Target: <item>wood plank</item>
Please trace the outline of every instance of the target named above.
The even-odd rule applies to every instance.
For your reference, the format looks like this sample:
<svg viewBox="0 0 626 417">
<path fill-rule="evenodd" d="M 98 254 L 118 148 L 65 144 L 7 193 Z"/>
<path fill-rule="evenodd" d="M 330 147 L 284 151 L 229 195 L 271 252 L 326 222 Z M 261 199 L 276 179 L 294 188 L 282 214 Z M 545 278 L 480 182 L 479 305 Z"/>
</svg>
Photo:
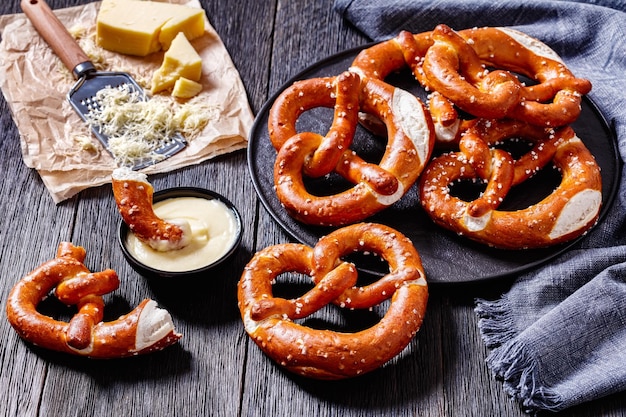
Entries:
<svg viewBox="0 0 626 417">
<path fill-rule="evenodd" d="M 447 415 L 455 415 L 455 410 L 464 410 L 464 415 L 478 417 L 488 415 L 524 416 L 517 403 L 508 400 L 505 396 L 500 383 L 492 377 L 484 361 L 488 353 L 479 333 L 477 324 L 478 320 L 473 311 L 473 297 L 471 292 L 459 295 L 454 291 L 442 299 L 443 314 L 441 331 L 444 361 L 443 366 L 446 404 L 449 409 Z"/>
</svg>

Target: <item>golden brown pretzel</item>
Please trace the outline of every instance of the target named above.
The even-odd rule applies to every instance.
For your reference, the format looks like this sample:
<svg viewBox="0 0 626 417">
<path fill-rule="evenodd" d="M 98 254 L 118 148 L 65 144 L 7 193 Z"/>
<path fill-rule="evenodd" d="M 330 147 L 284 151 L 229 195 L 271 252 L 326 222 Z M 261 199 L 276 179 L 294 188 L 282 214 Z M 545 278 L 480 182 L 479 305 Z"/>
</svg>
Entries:
<svg viewBox="0 0 626 417">
<path fill-rule="evenodd" d="M 101 272 L 91 273 L 83 263 L 85 256 L 84 248 L 75 246 L 67 242 L 63 242 L 59 245 L 56 257 L 40 266 L 21 279 L 12 289 L 7 300 L 6 311 L 9 322 L 23 339 L 43 348 L 83 356 L 98 358 L 113 358 L 131 356 L 147 353 L 165 348 L 180 339 L 181 335 L 175 332 L 171 318 L 166 311 L 158 308 L 153 300 L 147 299 L 128 314 L 109 322 L 102 322 L 104 303 L 101 296 L 118 288 L 119 282 L 116 272 L 109 269 Z M 37 311 L 37 305 L 53 291 L 58 299 L 67 305 L 76 305 L 79 311 L 68 323 L 46 316 Z"/>
<path fill-rule="evenodd" d="M 403 350 L 420 328 L 426 309 L 428 291 L 424 273 L 419 256 L 409 239 L 389 227 L 371 223 L 360 223 L 339 229 L 320 239 L 315 248 L 293 243 L 272 246 L 259 251 L 247 265 L 238 284 L 238 296 L 239 306 L 246 331 L 255 342 L 269 357 L 288 370 L 304 376 L 321 379 L 339 379 L 353 377 L 373 370 L 381 366 Z M 389 298 L 391 302 L 388 310 L 380 321 L 370 328 L 353 333 L 314 329 L 298 324 L 294 320 L 306 317 L 332 301 L 341 308 L 370 308 Z M 383 257 L 389 264 L 390 272 L 379 281 L 364 287 L 356 287 L 357 273 L 354 265 L 341 260 L 341 257 L 354 251 L 371 251 Z M 297 272 L 311 276 L 315 285 L 310 291 L 295 299 L 286 299 L 272 296 L 272 284 L 278 276 L 287 272 Z"/>
<path fill-rule="evenodd" d="M 512 109 L 519 103 L 521 84 L 517 78 L 509 72 L 500 70 L 487 71 L 481 59 L 470 44 L 457 33 L 445 25 L 438 25 L 432 33 L 433 44 L 425 54 L 422 66 L 428 87 L 442 95 L 463 110 L 477 117 L 501 118 L 511 113 Z"/>
<path fill-rule="evenodd" d="M 112 177 L 112 187 L 118 210 L 131 231 L 141 240 L 157 251 L 166 251 L 180 249 L 188 245 L 192 238 L 191 225 L 185 220 L 174 220 L 166 221 L 158 217 L 153 211 L 153 186 L 148 182 L 145 174 L 124 167 L 114 170 Z"/>
<path fill-rule="evenodd" d="M 554 51 L 536 39 L 517 31 L 507 28 L 486 27 L 454 31 L 445 25 L 439 25 L 433 31 L 415 34 L 404 31 L 394 38 L 375 45 L 360 52 L 352 63 L 351 70 L 367 77 L 382 80 L 395 71 L 407 66 L 411 69 L 417 80 L 431 95 L 429 102 L 430 111 L 434 121 L 438 143 L 447 144 L 457 141 L 464 128 L 452 103 L 475 117 L 497 118 L 504 117 L 513 118 L 540 126 L 555 127 L 566 125 L 576 120 L 580 113 L 581 96 L 590 92 L 591 84 L 588 80 L 575 77 Z M 512 74 L 522 74 L 538 84 L 524 85 Z M 488 71 L 488 67 L 496 67 L 496 71 Z"/>
<path fill-rule="evenodd" d="M 566 125 L 577 119 L 580 113 L 581 96 L 591 91 L 591 84 L 588 80 L 576 78 L 555 53 L 544 44 L 520 32 L 505 28 L 478 28 L 456 32 L 445 25 L 438 25 L 432 33 L 434 43 L 425 55 L 422 67 L 429 87 L 439 92 L 465 111 L 477 117 L 495 118 L 510 117 L 540 126 L 554 127 Z M 523 86 L 512 72 L 527 76 L 539 84 L 529 86 Z M 492 72 L 486 67 L 496 67 Z"/>
<path fill-rule="evenodd" d="M 520 96 L 522 100 L 509 116 L 538 126 L 557 127 L 569 124 L 577 119 L 581 110 L 580 105 L 583 96 L 591 91 L 592 85 L 589 80 L 576 77 L 562 61 L 558 54 L 541 42 L 521 32 L 508 28 L 483 28 L 462 30 L 462 35 L 486 64 L 499 66 L 515 73 L 523 74 L 537 83 L 532 85 L 522 85 Z M 501 45 L 508 45 L 504 49 Z"/>
<path fill-rule="evenodd" d="M 296 82 L 279 96 L 270 110 L 268 126 L 271 141 L 278 153 L 274 167 L 274 180 L 278 198 L 291 216 L 307 224 L 338 226 L 358 222 L 393 204 L 401 198 L 415 182 L 430 156 L 434 143 L 434 136 L 431 119 L 420 101 L 412 95 L 378 80 L 362 79 L 355 73 L 346 72 L 336 77 L 317 78 Z M 387 128 L 388 146 L 378 165 L 366 162 L 349 148 L 353 138 L 359 111 L 369 114 L 383 121 Z M 330 131 L 325 137 L 313 132 L 296 132 L 296 121 L 302 113 L 316 107 L 335 107 L 335 116 Z M 325 175 L 333 170 L 355 186 L 335 195 L 319 196 L 311 194 L 305 187 L 303 175 L 314 177 Z"/>
<path fill-rule="evenodd" d="M 544 131 L 513 121 L 495 121 L 480 120 L 464 134 L 463 151 L 445 154 L 432 160 L 420 179 L 420 191 L 421 203 L 425 210 L 436 223 L 471 239 L 499 248 L 518 249 L 544 247 L 571 240 L 583 234 L 597 221 L 602 201 L 601 177 L 599 168 L 592 155 L 570 127 L 564 127 L 554 131 L 548 128 Z M 562 176 L 561 184 L 548 196 L 541 201 L 527 208 L 514 211 L 497 210 L 512 185 L 518 184 L 534 174 L 538 169 L 551 160 L 560 171 Z M 496 152 L 486 146 L 509 138 L 523 138 L 537 143 L 532 151 L 515 162 L 502 151 Z M 449 185 L 458 180 L 477 179 L 489 180 L 485 193 L 475 201 L 465 201 L 451 194 Z M 498 180 L 491 179 L 491 175 L 498 175 Z"/>
</svg>

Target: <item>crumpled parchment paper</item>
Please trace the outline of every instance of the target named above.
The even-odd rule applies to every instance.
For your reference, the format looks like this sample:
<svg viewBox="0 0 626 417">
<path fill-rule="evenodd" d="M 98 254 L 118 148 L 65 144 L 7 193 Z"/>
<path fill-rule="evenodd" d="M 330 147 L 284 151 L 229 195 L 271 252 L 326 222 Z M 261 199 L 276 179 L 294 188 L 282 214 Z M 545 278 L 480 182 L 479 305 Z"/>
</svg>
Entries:
<svg viewBox="0 0 626 417">
<path fill-rule="evenodd" d="M 0 88 L 8 104 L 19 132 L 24 163 L 29 167 L 37 170 L 54 201 L 59 203 L 87 188 L 108 183 L 112 172 L 116 167 L 114 160 L 67 101 L 67 94 L 76 82 L 71 73 L 39 35 L 24 14 L 0 16 Z M 141 170 L 147 174 L 162 173 L 202 162 L 223 154 L 244 148 L 254 119 L 240 76 L 219 36 L 206 19 L 205 35 L 190 42 L 203 59 L 202 78 L 203 90 L 198 96 L 211 110 L 210 121 L 200 134 L 193 138 L 187 138 L 189 143 L 185 150 L 165 160 Z M 95 24 L 100 2 L 80 6 L 54 10 L 55 14 L 78 41 L 99 71 L 127 71 L 140 85 L 149 90 L 153 72 L 161 66 L 164 52 L 155 53 L 147 57 L 133 57 L 106 51 L 95 44 Z M 198 1 L 173 0 L 169 2 L 201 7 Z M 175 105 L 174 99 L 165 94 L 155 96 L 151 99 L 170 100 Z"/>
</svg>

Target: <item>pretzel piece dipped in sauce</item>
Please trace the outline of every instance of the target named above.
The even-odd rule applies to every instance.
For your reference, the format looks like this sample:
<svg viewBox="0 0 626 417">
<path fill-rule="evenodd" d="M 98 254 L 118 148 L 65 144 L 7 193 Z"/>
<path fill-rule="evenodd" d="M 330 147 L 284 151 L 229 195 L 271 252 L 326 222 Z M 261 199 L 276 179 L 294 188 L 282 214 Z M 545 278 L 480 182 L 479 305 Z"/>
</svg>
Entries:
<svg viewBox="0 0 626 417">
<path fill-rule="evenodd" d="M 118 210 L 130 230 L 142 241 L 157 251 L 167 251 L 180 249 L 188 245 L 193 237 L 189 222 L 183 219 L 177 219 L 166 221 L 156 215 L 153 208 L 153 197 L 154 189 L 147 179 L 146 175 L 126 167 L 115 169 L 112 175 L 112 187 Z"/>
</svg>

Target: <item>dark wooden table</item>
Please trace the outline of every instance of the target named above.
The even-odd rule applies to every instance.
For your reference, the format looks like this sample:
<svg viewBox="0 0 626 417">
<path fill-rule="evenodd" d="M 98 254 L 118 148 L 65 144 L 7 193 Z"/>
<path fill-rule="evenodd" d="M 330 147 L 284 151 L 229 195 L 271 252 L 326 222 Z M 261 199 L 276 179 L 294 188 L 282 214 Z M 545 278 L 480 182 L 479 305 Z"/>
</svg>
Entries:
<svg viewBox="0 0 626 417">
<path fill-rule="evenodd" d="M 173 284 L 149 281 L 136 274 L 125 261 L 116 240 L 118 221 L 110 185 L 87 190 L 70 200 L 55 206 L 37 173 L 23 165 L 18 134 L 4 98 L 0 102 L 1 140 L 0 225 L 0 297 L 4 308 L 6 296 L 17 280 L 42 262 L 52 258 L 59 241 L 69 241 L 87 248 L 87 265 L 91 270 L 116 269 L 123 282 L 110 302 L 120 314 L 138 304 L 143 298 L 151 297 L 171 313 L 178 329 L 185 335 L 178 345 L 158 353 L 130 359 L 103 361 L 84 359 L 35 349 L 21 341 L 5 319 L 1 320 L 0 415 L 7 416 L 318 416 L 523 416 L 520 406 L 505 395 L 501 383 L 493 379 L 484 362 L 488 352 L 480 337 L 473 308 L 474 297 L 494 297 L 507 289 L 508 281 L 460 287 L 432 287 L 426 319 L 422 329 L 402 355 L 380 370 L 352 380 L 333 382 L 308 380 L 285 373 L 269 360 L 246 335 L 237 309 L 236 285 L 243 268 L 257 249 L 291 240 L 260 204 L 251 181 L 244 150 L 192 167 L 150 178 L 156 189 L 184 185 L 205 186 L 229 197 L 240 210 L 246 227 L 242 245 L 232 262 L 215 271 L 208 279 Z M 305 67 L 329 55 L 369 42 L 332 9 L 332 0 L 261 1 L 200 0 L 210 20 L 222 38 L 243 80 L 254 114 L 281 85 Z M 626 416 L 626 400 L 623 395 L 615 395 L 558 414 L 565 416 Z M 0 2 L 0 14 L 20 13 L 18 0 Z M 52 9 L 78 5 L 85 0 L 50 0 Z"/>
</svg>

